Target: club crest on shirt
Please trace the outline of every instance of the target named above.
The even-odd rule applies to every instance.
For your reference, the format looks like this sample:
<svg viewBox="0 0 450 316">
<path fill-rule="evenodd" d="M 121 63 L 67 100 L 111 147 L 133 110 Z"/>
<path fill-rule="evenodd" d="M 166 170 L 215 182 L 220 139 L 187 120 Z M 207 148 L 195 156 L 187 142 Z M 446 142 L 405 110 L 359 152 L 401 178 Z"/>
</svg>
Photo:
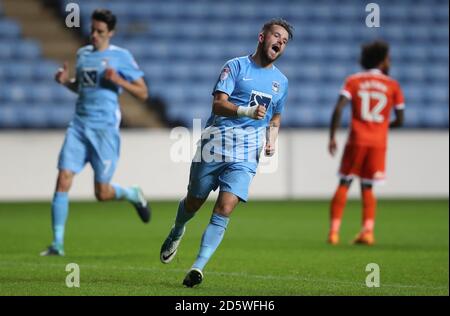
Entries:
<svg viewBox="0 0 450 316">
<path fill-rule="evenodd" d="M 102 67 L 107 67 L 108 65 L 108 60 L 109 59 L 106 58 L 102 59 L 101 63 Z"/>
<path fill-rule="evenodd" d="M 273 81 L 272 84 L 272 91 L 276 93 L 278 93 L 280 89 L 280 83 L 275 81 Z"/>
<path fill-rule="evenodd" d="M 228 67 L 224 67 L 220 75 L 220 80 L 222 81 L 227 79 L 230 72 L 230 68 Z"/>
</svg>

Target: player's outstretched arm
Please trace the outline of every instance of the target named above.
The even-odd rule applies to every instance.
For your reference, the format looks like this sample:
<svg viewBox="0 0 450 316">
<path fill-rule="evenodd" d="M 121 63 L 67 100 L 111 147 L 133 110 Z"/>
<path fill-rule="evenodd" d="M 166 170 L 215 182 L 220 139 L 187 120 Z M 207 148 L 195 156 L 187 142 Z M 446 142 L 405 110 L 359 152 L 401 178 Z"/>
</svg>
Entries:
<svg viewBox="0 0 450 316">
<path fill-rule="evenodd" d="M 335 138 L 335 134 L 338 127 L 339 127 L 343 108 L 345 107 L 349 100 L 345 96 L 341 95 L 340 95 L 336 104 L 335 107 L 332 117 L 330 126 L 329 139 L 328 149 L 330 154 L 333 156 L 335 155 L 337 148 L 337 143 Z"/>
<path fill-rule="evenodd" d="M 55 75 L 55 81 L 62 85 L 66 87 L 70 90 L 76 93 L 78 93 L 78 84 L 76 78 L 69 78 L 68 62 L 67 61 L 63 63 L 63 67 L 59 68 Z"/>
<path fill-rule="evenodd" d="M 404 119 L 404 110 L 402 109 L 395 109 L 395 120 L 391 122 L 390 123 L 389 127 L 391 128 L 395 128 L 400 127 L 403 125 Z"/>
<path fill-rule="evenodd" d="M 245 116 L 249 117 L 253 119 L 259 120 L 264 118 L 266 113 L 266 108 L 263 106 L 257 105 L 249 107 L 241 106 L 237 106 L 232 103 L 228 100 L 228 94 L 218 91 L 214 92 L 213 109 L 213 113 L 220 116 L 229 117 L 236 117 L 236 116 L 240 117 Z"/>
<path fill-rule="evenodd" d="M 275 153 L 275 146 L 278 135 L 281 122 L 281 115 L 279 114 L 274 114 L 266 130 L 266 136 L 265 155 L 268 156 L 273 156 Z"/>
<path fill-rule="evenodd" d="M 108 68 L 105 72 L 104 78 L 123 88 L 124 89 L 135 97 L 143 101 L 145 101 L 148 97 L 148 90 L 144 80 L 142 77 L 134 81 L 130 82 L 126 80 L 122 77 L 112 68 Z"/>
</svg>

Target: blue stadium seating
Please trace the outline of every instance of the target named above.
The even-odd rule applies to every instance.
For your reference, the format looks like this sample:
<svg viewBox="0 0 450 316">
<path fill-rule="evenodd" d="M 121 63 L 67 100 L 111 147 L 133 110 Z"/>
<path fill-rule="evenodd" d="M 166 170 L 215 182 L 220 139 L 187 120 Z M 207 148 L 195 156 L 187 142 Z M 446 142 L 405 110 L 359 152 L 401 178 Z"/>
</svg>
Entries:
<svg viewBox="0 0 450 316">
<path fill-rule="evenodd" d="M 381 36 L 392 42 L 393 74 L 404 87 L 407 104 L 413 104 L 411 127 L 434 126 L 426 122 L 422 110 L 430 108 L 434 113 L 442 109 L 444 120 L 448 111 L 448 91 L 443 85 L 448 83 L 448 29 L 448 15 L 441 13 L 449 7 L 445 1 L 428 1 L 394 3 L 387 1 L 378 2 L 383 12 L 383 23 L 389 23 L 380 29 L 370 29 L 364 26 L 365 13 L 364 8 L 349 0 L 342 1 L 340 6 L 336 6 L 327 1 L 279 1 L 261 6 L 258 1 L 231 1 L 210 6 L 206 1 L 192 1 L 186 6 L 181 0 L 134 1 L 132 7 L 116 0 L 107 3 L 94 1 L 84 7 L 85 25 L 83 29 L 88 36 L 89 13 L 97 6 L 107 6 L 119 16 L 119 27 L 115 41 L 119 45 L 129 48 L 145 71 L 153 93 L 160 94 L 168 103 L 168 114 L 174 119 L 190 122 L 197 115 L 208 115 L 210 111 L 211 89 L 222 64 L 232 57 L 251 53 L 254 49 L 256 35 L 263 21 L 273 16 L 284 16 L 298 28 L 295 38 L 278 65 L 290 80 L 290 91 L 285 125 L 299 127 L 326 126 L 338 93 L 346 76 L 359 70 L 357 62 L 361 43 Z M 430 114 L 428 120 L 436 119 L 436 127 L 443 127 L 442 119 Z M 347 125 L 350 118 L 349 113 L 342 119 Z M 238 3 L 239 10 L 233 10 Z M 390 10 L 383 10 L 388 5 Z M 199 110 L 204 105 L 205 111 Z"/>
<path fill-rule="evenodd" d="M 35 59 L 39 58 L 41 54 L 40 45 L 36 41 L 30 40 L 20 40 L 20 41 L 9 39 L 0 39 L 0 57 L 3 62 L 8 59 L 17 60 L 31 59 Z"/>
<path fill-rule="evenodd" d="M 423 121 L 424 115 L 424 109 L 421 105 L 416 103 L 411 103 L 413 104 L 408 104 L 408 108 L 405 112 L 405 127 L 412 128 L 420 128 L 425 126 L 423 125 L 425 125 Z"/>
<path fill-rule="evenodd" d="M 192 119 L 200 117 L 205 120 L 211 112 L 211 91 L 223 64 L 232 57 L 253 53 L 256 45 L 256 36 L 263 22 L 272 17 L 281 16 L 290 21 L 296 29 L 294 39 L 277 65 L 288 76 L 290 84 L 284 126 L 299 127 L 323 127 L 328 125 L 335 101 L 346 76 L 359 70 L 359 51 L 361 43 L 380 37 L 391 42 L 392 69 L 390 74 L 402 84 L 406 100 L 406 126 L 413 128 L 448 128 L 448 59 L 449 55 L 448 0 L 409 0 L 399 1 L 379 0 L 382 28 L 369 28 L 365 26 L 366 14 L 364 4 L 353 0 L 340 0 L 339 4 L 326 0 L 281 0 L 262 3 L 258 0 L 213 2 L 206 0 L 193 0 L 188 2 L 181 0 L 135 0 L 131 2 L 95 0 L 90 1 L 60 0 L 60 12 L 63 19 L 65 5 L 70 2 L 80 2 L 83 35 L 89 36 L 91 12 L 98 7 L 108 7 L 118 16 L 117 31 L 113 43 L 130 50 L 145 73 L 152 95 L 162 97 L 167 103 L 167 112 L 170 119 L 183 122 L 192 127 Z M 58 65 L 42 58 L 39 42 L 21 38 L 20 24 L 1 15 L 1 0 L 0 1 L 0 111 L 0 127 L 61 126 L 67 124 L 74 107 L 75 95 L 53 84 L 53 75 Z M 350 111 L 348 106 L 342 118 L 344 126 L 350 122 Z M 27 116 L 17 114 L 27 106 L 33 109 Z"/>
<path fill-rule="evenodd" d="M 54 83 L 53 77 L 58 66 L 55 62 L 46 60 L 42 56 L 41 47 L 37 41 L 21 38 L 21 29 L 18 23 L 13 20 L 4 17 L 0 7 L 0 128 L 59 128 L 67 126 L 73 115 L 76 96 L 67 89 L 63 89 Z"/>
<path fill-rule="evenodd" d="M 2 18 L 1 20 L 0 18 L 0 39 L 7 38 L 15 39 L 16 38 L 20 37 L 21 31 L 21 29 L 19 25 L 14 21 L 6 18 Z"/>
</svg>

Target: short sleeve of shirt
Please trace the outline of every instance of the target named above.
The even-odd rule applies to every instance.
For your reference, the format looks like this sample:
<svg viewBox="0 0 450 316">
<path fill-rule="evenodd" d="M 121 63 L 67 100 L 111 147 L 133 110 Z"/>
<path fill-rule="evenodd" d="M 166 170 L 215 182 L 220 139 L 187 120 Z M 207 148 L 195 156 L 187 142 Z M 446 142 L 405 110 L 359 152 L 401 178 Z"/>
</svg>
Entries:
<svg viewBox="0 0 450 316">
<path fill-rule="evenodd" d="M 352 100 L 352 83 L 350 79 L 348 78 L 347 78 L 340 92 L 340 94 L 346 97 L 347 99 Z"/>
<path fill-rule="evenodd" d="M 239 73 L 240 68 L 239 64 L 237 60 L 231 60 L 225 64 L 222 68 L 220 75 L 215 86 L 213 90 L 213 94 L 217 91 L 223 92 L 230 96 L 234 90 L 235 86 Z"/>
<path fill-rule="evenodd" d="M 398 85 L 397 81 L 394 90 L 394 108 L 399 110 L 404 109 L 405 105 L 404 100 L 404 96 L 399 84 Z"/>
<path fill-rule="evenodd" d="M 136 80 L 144 76 L 144 73 L 140 70 L 138 65 L 132 55 L 127 51 L 125 51 L 122 55 L 121 57 L 120 64 L 118 71 L 120 75 L 126 79 L 126 80 L 131 82 Z"/>
<path fill-rule="evenodd" d="M 274 110 L 274 114 L 279 114 L 283 112 L 287 97 L 288 93 L 288 81 L 286 81 L 286 86 L 284 90 L 284 92 L 282 96 L 278 102 Z"/>
</svg>

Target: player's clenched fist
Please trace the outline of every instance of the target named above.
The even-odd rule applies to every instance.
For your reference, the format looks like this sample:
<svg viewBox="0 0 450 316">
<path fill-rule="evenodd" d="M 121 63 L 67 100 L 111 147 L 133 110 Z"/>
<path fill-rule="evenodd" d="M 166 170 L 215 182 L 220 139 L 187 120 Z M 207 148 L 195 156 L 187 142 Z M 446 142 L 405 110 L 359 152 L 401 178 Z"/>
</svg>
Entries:
<svg viewBox="0 0 450 316">
<path fill-rule="evenodd" d="M 337 144 L 335 139 L 333 138 L 332 137 L 329 141 L 328 148 L 329 153 L 333 156 L 335 155 L 337 148 Z"/>
<path fill-rule="evenodd" d="M 274 126 L 272 122 L 266 129 L 266 140 L 265 151 L 265 155 L 269 157 L 273 156 L 275 153 L 275 146 L 276 140 L 278 136 L 279 126 L 275 125 Z"/>
<path fill-rule="evenodd" d="M 255 119 L 259 120 L 264 118 L 266 113 L 266 107 L 262 106 L 257 106 L 256 111 L 254 117 Z"/>
<path fill-rule="evenodd" d="M 65 62 L 63 63 L 63 67 L 59 68 L 55 75 L 55 80 L 60 84 L 66 84 L 69 80 L 68 64 L 69 63 Z"/>
<path fill-rule="evenodd" d="M 122 79 L 118 73 L 113 69 L 112 68 L 108 68 L 105 70 L 104 77 L 105 79 L 110 81 L 118 85 L 121 83 Z"/>
<path fill-rule="evenodd" d="M 258 105 L 257 105 L 249 107 L 239 106 L 237 110 L 237 114 L 239 117 L 246 116 L 254 119 L 259 120 L 264 118 L 266 113 L 266 109 L 264 106 Z"/>
<path fill-rule="evenodd" d="M 265 155 L 269 157 L 272 157 L 275 153 L 275 145 L 271 143 L 266 143 L 265 148 Z"/>
</svg>

